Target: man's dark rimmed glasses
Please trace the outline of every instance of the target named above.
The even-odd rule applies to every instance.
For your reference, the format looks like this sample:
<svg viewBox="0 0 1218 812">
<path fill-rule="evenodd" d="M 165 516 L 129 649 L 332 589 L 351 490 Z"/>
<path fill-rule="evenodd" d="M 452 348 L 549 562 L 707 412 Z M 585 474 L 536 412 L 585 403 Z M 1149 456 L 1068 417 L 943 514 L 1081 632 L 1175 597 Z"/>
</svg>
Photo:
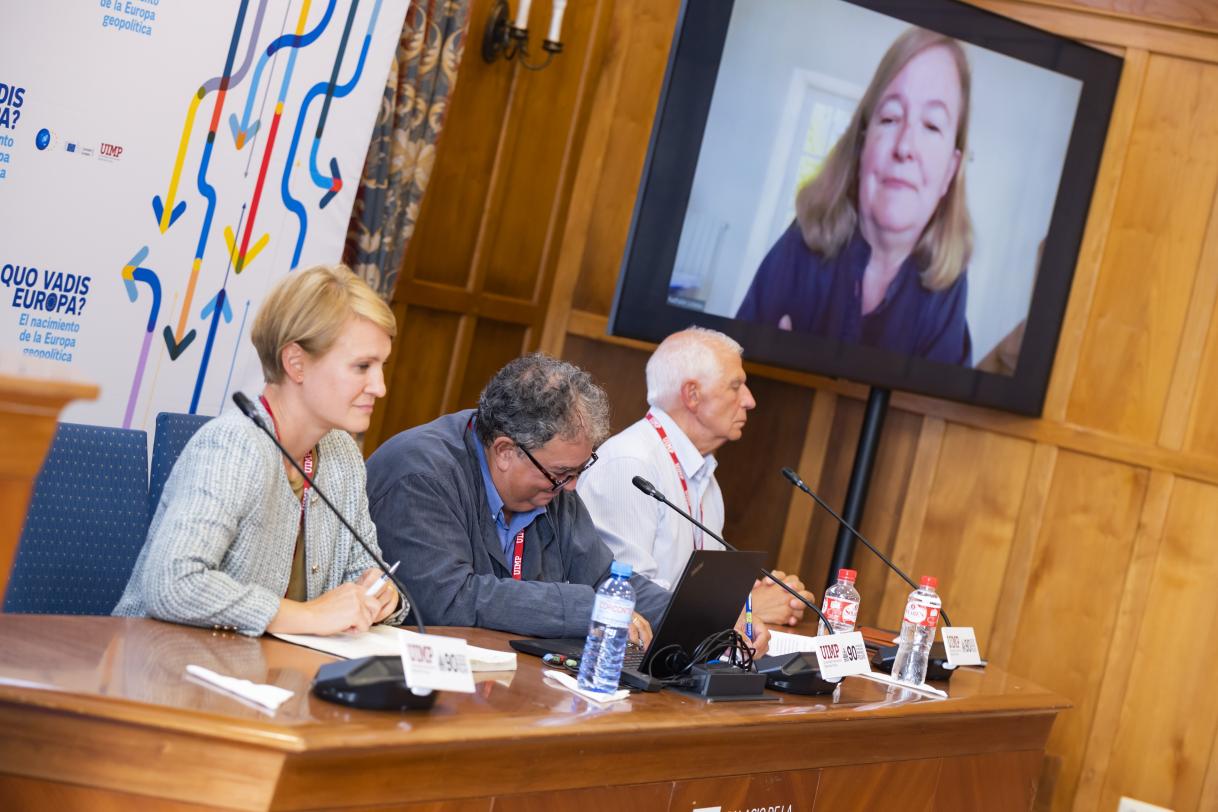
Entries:
<svg viewBox="0 0 1218 812">
<path fill-rule="evenodd" d="M 524 446 L 517 442 L 517 446 L 552 485 L 551 491 L 557 492 L 567 484 L 590 468 L 599 459 L 594 451 L 588 460 L 582 465 L 561 478 L 557 478 L 553 475 L 543 466 L 533 456 Z"/>
</svg>

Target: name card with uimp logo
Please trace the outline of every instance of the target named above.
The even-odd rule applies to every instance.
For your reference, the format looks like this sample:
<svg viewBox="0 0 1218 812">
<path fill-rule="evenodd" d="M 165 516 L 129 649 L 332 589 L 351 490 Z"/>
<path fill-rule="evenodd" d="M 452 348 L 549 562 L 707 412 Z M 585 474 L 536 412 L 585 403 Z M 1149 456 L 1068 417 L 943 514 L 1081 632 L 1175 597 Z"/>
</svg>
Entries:
<svg viewBox="0 0 1218 812">
<path fill-rule="evenodd" d="M 401 654 L 406 681 L 412 690 L 429 689 L 473 693 L 474 687 L 466 640 L 432 635 L 423 635 L 403 629 L 400 638 Z"/>
<path fill-rule="evenodd" d="M 942 633 L 948 664 L 952 668 L 965 665 L 981 665 L 982 662 L 973 627 L 943 627 Z"/>
<path fill-rule="evenodd" d="M 861 632 L 854 632 L 820 636 L 816 638 L 815 652 L 823 680 L 834 681 L 851 674 L 870 673 L 870 667 L 867 653 Z"/>
</svg>

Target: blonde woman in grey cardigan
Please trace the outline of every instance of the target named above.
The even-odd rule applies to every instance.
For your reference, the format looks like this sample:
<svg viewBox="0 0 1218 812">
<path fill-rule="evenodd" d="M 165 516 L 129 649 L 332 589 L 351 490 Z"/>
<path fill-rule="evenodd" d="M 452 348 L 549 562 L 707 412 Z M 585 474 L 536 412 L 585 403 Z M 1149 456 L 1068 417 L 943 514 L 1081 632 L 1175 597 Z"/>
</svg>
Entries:
<svg viewBox="0 0 1218 812">
<path fill-rule="evenodd" d="M 255 636 L 267 632 L 327 634 L 366 630 L 376 622 L 400 623 L 407 609 L 390 583 L 371 596 L 364 594 L 380 575 L 372 559 L 281 456 L 270 439 L 242 414 L 231 410 L 204 425 L 186 446 L 167 482 L 136 565 L 114 613 L 236 631 Z M 396 330 L 395 318 L 382 300 L 347 268 L 339 265 L 290 274 L 276 285 L 258 312 L 251 333 L 267 383 L 256 405 L 281 442 L 371 545 L 376 545 L 376 530 L 368 514 L 363 458 L 350 434 L 367 430 L 374 401 L 385 393 L 383 370 Z"/>
</svg>

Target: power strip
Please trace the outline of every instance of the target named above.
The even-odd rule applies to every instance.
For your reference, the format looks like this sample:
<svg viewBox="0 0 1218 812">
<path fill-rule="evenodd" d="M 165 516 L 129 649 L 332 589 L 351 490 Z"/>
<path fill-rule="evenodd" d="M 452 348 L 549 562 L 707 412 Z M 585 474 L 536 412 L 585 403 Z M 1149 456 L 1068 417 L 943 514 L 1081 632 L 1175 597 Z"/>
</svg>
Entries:
<svg viewBox="0 0 1218 812">
<path fill-rule="evenodd" d="M 763 697 L 766 683 L 766 675 L 748 671 L 727 663 L 696 664 L 691 668 L 690 675 L 694 681 L 690 691 L 710 699 L 753 697 Z"/>
</svg>

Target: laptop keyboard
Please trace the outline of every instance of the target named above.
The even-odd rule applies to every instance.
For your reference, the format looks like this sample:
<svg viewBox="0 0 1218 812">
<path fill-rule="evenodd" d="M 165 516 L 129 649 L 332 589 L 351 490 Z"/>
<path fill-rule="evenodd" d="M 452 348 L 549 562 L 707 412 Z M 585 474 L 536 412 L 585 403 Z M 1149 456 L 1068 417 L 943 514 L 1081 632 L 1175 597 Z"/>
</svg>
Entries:
<svg viewBox="0 0 1218 812">
<path fill-rule="evenodd" d="M 623 667 L 637 670 L 640 666 L 646 652 L 646 650 L 642 648 L 631 645 L 625 649 L 623 663 Z"/>
</svg>

